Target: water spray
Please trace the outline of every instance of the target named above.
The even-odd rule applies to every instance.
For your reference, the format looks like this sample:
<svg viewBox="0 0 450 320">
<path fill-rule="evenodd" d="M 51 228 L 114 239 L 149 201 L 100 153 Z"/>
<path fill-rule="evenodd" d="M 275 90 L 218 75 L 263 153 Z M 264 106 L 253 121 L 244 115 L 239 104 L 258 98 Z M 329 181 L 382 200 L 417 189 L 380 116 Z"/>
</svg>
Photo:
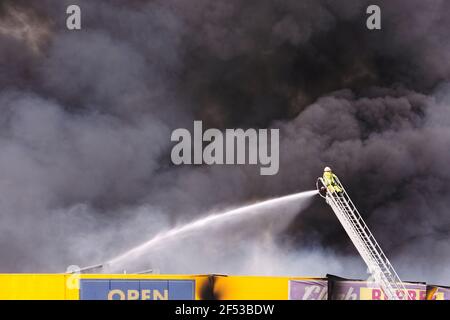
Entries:
<svg viewBox="0 0 450 320">
<path fill-rule="evenodd" d="M 139 256 L 145 252 L 161 245 L 167 240 L 188 234 L 189 232 L 201 230 L 203 228 L 208 226 L 213 223 L 221 223 L 243 215 L 252 216 L 256 216 L 264 212 L 262 209 L 266 209 L 272 206 L 278 206 L 286 204 L 293 201 L 297 201 L 301 199 L 309 198 L 317 194 L 317 190 L 311 190 L 271 199 L 249 205 L 226 211 L 226 212 L 210 215 L 179 227 L 174 228 L 156 235 L 148 241 L 110 260 L 104 264 L 105 267 L 114 265 Z"/>
</svg>

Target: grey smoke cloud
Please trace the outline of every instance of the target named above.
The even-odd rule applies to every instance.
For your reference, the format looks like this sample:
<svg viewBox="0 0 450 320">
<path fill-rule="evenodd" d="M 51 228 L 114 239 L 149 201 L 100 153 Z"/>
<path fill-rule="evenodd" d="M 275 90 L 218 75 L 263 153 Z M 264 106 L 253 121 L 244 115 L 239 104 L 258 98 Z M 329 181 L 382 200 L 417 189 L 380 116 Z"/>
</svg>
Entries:
<svg viewBox="0 0 450 320">
<path fill-rule="evenodd" d="M 109 259 L 165 228 L 188 221 L 220 206 L 224 208 L 259 199 L 310 189 L 326 163 L 337 171 L 402 278 L 449 283 L 448 206 L 450 124 L 449 95 L 450 50 L 448 38 L 450 6 L 448 1 L 381 1 L 383 31 L 370 33 L 365 27 L 365 9 L 369 1 L 208 1 L 204 0 L 184 1 L 75 1 L 82 9 L 82 31 L 70 32 L 65 29 L 65 6 L 75 2 L 47 0 L 34 3 L 19 0 L 1 2 L 1 21 L 7 21 L 11 30 L 0 27 L 0 263 L 0 272 L 59 272 L 71 264 L 87 265 Z M 272 249 L 262 250 L 250 238 L 242 250 L 250 258 L 232 261 L 243 268 L 229 268 L 232 272 L 257 273 L 258 261 L 265 261 L 267 273 L 291 273 L 296 272 L 310 274 L 326 263 L 331 268 L 322 272 L 353 276 L 365 275 L 353 248 L 329 208 L 318 199 L 267 244 Z M 191 127 L 193 120 L 200 120 L 211 128 L 280 127 L 280 172 L 274 177 L 261 177 L 256 169 L 248 166 L 225 167 L 175 167 L 170 164 L 170 133 L 174 128 Z M 24 27 L 9 14 L 11 7 L 29 17 L 28 22 L 37 32 L 19 38 L 13 30 Z M 206 272 L 218 272 L 218 261 L 197 267 Z M 191 262 L 184 256 L 174 261 L 183 272 Z"/>
</svg>

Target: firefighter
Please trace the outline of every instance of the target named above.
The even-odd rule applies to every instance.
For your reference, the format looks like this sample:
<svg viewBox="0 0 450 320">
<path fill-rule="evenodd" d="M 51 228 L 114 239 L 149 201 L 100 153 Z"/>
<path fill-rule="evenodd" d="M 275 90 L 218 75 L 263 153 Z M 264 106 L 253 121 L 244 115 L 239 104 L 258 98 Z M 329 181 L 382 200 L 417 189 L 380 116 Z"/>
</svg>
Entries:
<svg viewBox="0 0 450 320">
<path fill-rule="evenodd" d="M 338 184 L 337 181 L 337 176 L 333 173 L 332 172 L 330 167 L 326 167 L 324 168 L 323 179 L 325 184 L 329 192 L 332 193 L 336 192 L 340 196 L 343 190 Z"/>
</svg>

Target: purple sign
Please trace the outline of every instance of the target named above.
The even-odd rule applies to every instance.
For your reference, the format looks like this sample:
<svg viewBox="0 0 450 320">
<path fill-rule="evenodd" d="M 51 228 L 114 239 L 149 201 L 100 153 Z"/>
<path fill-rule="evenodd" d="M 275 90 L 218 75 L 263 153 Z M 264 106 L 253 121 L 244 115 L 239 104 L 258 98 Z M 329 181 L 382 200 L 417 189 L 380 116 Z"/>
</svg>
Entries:
<svg viewBox="0 0 450 320">
<path fill-rule="evenodd" d="M 432 286 L 427 286 L 427 293 L 431 295 L 431 300 L 450 300 L 450 287 L 443 287 L 431 285 Z"/>
<path fill-rule="evenodd" d="M 289 300 L 327 300 L 327 296 L 328 288 L 327 280 L 323 279 L 324 280 L 319 279 L 317 280 L 289 280 Z"/>
<path fill-rule="evenodd" d="M 340 280 L 330 280 L 330 297 L 329 295 L 330 300 L 386 300 L 383 292 L 377 285 L 372 282 L 366 281 Z M 403 283 L 410 297 L 414 300 L 426 300 L 426 285 L 418 283 Z M 399 289 L 396 293 L 398 297 L 402 298 L 406 293 Z"/>
</svg>

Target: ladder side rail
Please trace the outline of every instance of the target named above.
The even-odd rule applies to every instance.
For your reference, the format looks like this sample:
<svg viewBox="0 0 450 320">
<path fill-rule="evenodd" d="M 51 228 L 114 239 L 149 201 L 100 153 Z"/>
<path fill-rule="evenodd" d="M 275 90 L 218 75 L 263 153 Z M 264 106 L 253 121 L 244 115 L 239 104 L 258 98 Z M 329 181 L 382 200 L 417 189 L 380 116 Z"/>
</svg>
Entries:
<svg viewBox="0 0 450 320">
<path fill-rule="evenodd" d="M 367 232 L 373 241 L 377 250 L 378 255 L 381 256 L 383 263 L 388 270 L 392 275 L 392 276 L 395 281 L 393 284 L 400 290 L 407 294 L 407 290 L 400 278 L 387 257 L 383 251 L 363 219 L 362 218 L 359 212 L 340 181 L 336 176 L 337 183 L 342 189 L 346 199 L 350 205 L 348 206 L 354 210 L 352 210 L 354 214 L 358 220 Z M 408 294 L 408 298 L 412 298 L 409 296 Z"/>
<path fill-rule="evenodd" d="M 398 286 L 403 284 L 396 274 L 394 269 L 390 264 L 389 260 L 385 261 L 382 256 L 386 257 L 378 244 L 367 226 L 352 202 L 353 208 L 347 202 L 344 204 L 338 195 L 328 197 L 335 204 L 338 211 L 334 213 L 341 213 L 346 216 L 346 220 L 348 220 L 351 225 L 353 220 L 354 222 L 359 223 L 357 228 L 352 227 L 356 237 L 351 237 L 361 256 L 367 254 L 367 257 L 363 257 L 366 263 L 373 261 L 373 265 L 375 266 L 380 276 L 379 281 L 386 282 L 390 282 L 389 289 L 393 290 L 392 286 L 399 290 L 403 291 L 404 286 Z M 351 200 L 347 193 L 345 191 L 343 199 Z M 390 296 L 396 293 L 392 292 L 386 292 L 386 295 Z M 350 237 L 349 228 L 345 228 Z M 321 183 L 326 187 L 322 178 Z M 388 291 L 386 287 L 384 291 Z M 374 241 L 371 242 L 371 237 Z"/>
<path fill-rule="evenodd" d="M 383 265 L 386 269 L 390 270 L 389 269 L 384 260 L 383 257 L 387 257 L 384 254 L 380 255 L 380 250 L 382 254 L 381 248 L 376 241 L 376 240 L 370 230 L 367 226 L 351 200 L 343 187 L 342 188 L 346 197 L 353 205 L 354 210 L 347 210 L 340 200 L 338 196 L 330 196 L 330 200 L 331 199 L 335 200 L 337 207 L 340 207 L 340 211 L 344 213 L 348 212 L 353 215 L 353 220 L 359 224 L 359 229 L 362 231 L 356 234 L 360 234 L 366 238 L 371 246 L 378 259 Z M 326 186 L 322 178 L 320 178 L 322 184 L 326 187 Z M 372 238 L 373 242 L 370 242 L 370 238 Z M 341 186 L 343 184 L 339 183 Z"/>
<path fill-rule="evenodd" d="M 352 216 L 352 212 L 347 210 L 345 207 L 345 203 L 342 202 L 339 196 L 336 196 L 335 199 L 338 204 L 341 208 L 341 212 L 342 211 L 348 215 L 350 215 L 348 219 L 349 219 L 351 223 L 355 223 L 356 224 L 356 228 L 357 234 L 361 236 L 363 239 L 361 240 L 369 246 L 369 252 L 374 256 L 373 258 L 380 263 L 385 264 L 378 252 L 371 241 L 370 242 L 370 237 L 374 238 L 373 237 L 373 236 L 370 232 L 367 227 L 367 225 L 365 229 L 360 223 L 359 224 L 358 217 Z"/>
<path fill-rule="evenodd" d="M 352 230 L 352 233 L 358 237 L 354 238 L 352 236 L 352 240 L 356 241 L 363 249 L 361 253 L 363 256 L 363 254 L 367 254 L 367 259 L 366 264 L 368 261 L 371 265 L 376 264 L 377 260 L 374 256 L 372 251 L 370 249 L 372 248 L 366 248 L 371 244 L 366 242 L 365 242 L 363 238 L 364 234 L 361 234 L 361 231 L 358 231 L 352 223 L 348 216 L 344 216 L 348 221 L 345 223 L 348 224 Z M 344 212 L 343 208 L 338 208 L 342 205 L 340 205 L 338 200 L 337 199 L 333 199 L 333 203 L 340 211 Z"/>
<path fill-rule="evenodd" d="M 377 256 L 379 261 L 383 266 L 387 273 L 383 273 L 388 280 L 392 282 L 392 285 L 402 292 L 406 293 L 407 291 L 397 274 L 390 263 L 390 262 L 384 253 L 379 245 L 362 218 L 348 195 L 343 187 L 341 183 L 340 184 L 343 189 L 347 199 L 353 204 L 353 208 L 355 209 L 353 213 L 356 217 L 355 217 L 364 227 L 365 231 L 367 231 L 369 235 L 372 239 L 374 244 L 375 244 L 374 248 L 376 256 Z"/>
<path fill-rule="evenodd" d="M 370 230 L 357 209 L 353 202 L 348 195 L 348 194 L 338 179 L 339 185 L 343 190 L 343 194 L 344 196 L 346 201 L 351 205 L 352 209 L 352 213 L 357 221 L 358 224 L 364 229 L 367 234 L 368 237 L 372 238 L 377 247 L 381 253 L 381 255 L 385 257 L 385 256 L 378 243 Z"/>
<path fill-rule="evenodd" d="M 394 288 L 390 284 L 389 280 L 387 279 L 382 271 L 373 255 L 369 252 L 368 252 L 367 248 L 352 224 L 351 221 L 345 221 L 346 216 L 339 213 L 344 211 L 340 208 L 336 197 L 330 196 L 330 203 L 338 218 L 357 249 L 361 256 L 368 266 L 370 271 L 374 277 L 378 285 L 389 299 L 398 300 L 398 297 L 396 296 Z"/>
<path fill-rule="evenodd" d="M 365 251 L 370 257 L 370 260 L 374 261 L 374 262 L 379 264 L 380 262 L 383 263 L 383 261 L 380 261 L 380 257 L 376 255 L 378 254 L 377 253 L 373 248 L 372 249 L 373 245 L 370 241 L 367 240 L 367 235 L 364 234 L 364 230 L 360 229 L 362 227 L 356 228 L 352 225 L 353 230 L 354 228 L 354 233 L 359 236 L 356 240 L 363 243 Z M 348 216 L 347 219 L 349 220 L 349 224 L 353 224 L 351 220 Z M 340 207 L 338 198 L 336 196 L 336 202 Z M 342 209 L 341 207 L 341 211 L 346 211 Z"/>
<path fill-rule="evenodd" d="M 373 250 L 375 255 L 378 259 L 381 264 L 388 270 L 390 271 L 389 265 L 389 261 L 386 261 L 387 259 L 373 235 L 368 227 L 355 207 L 355 210 L 350 212 L 354 219 L 356 224 L 363 230 L 363 233 L 365 237 L 370 244 Z M 345 194 L 346 195 L 348 199 L 350 199 L 344 189 L 343 194 Z M 346 201 L 345 197 L 343 201 Z M 345 204 L 342 205 L 345 206 Z"/>
<path fill-rule="evenodd" d="M 388 279 L 384 275 L 373 256 L 368 251 L 364 243 L 355 229 L 354 226 L 348 218 L 348 216 L 343 215 L 339 214 L 339 211 L 343 211 L 339 206 L 338 201 L 331 196 L 329 196 L 330 204 L 332 204 L 332 207 L 345 230 L 350 237 L 353 243 L 357 249 L 363 259 L 368 266 L 370 271 L 374 277 L 376 281 L 375 282 L 383 291 L 388 298 L 394 300 L 398 300 L 398 298 Z M 347 218 L 347 221 L 344 220 Z"/>
<path fill-rule="evenodd" d="M 339 179 L 337 177 L 337 181 L 339 185 L 344 191 L 344 193 L 347 199 L 346 199 L 349 203 L 354 209 L 356 215 L 357 213 L 358 218 L 361 218 L 360 222 L 364 227 L 370 235 L 376 244 L 376 246 L 377 246 L 381 256 L 388 262 L 394 272 L 394 274 L 396 274 L 395 270 L 392 267 L 387 257 L 384 253 L 380 246 L 373 235 L 363 219 L 362 218 L 359 212 L 343 186 Z"/>
<path fill-rule="evenodd" d="M 358 234 L 351 222 L 345 220 L 346 217 L 341 215 L 338 213 L 337 215 L 342 225 L 347 232 L 351 237 L 351 239 L 354 244 L 367 264 L 372 265 L 373 263 L 372 258 L 363 245 L 360 244 L 361 240 L 358 236 Z M 333 210 L 336 213 L 340 210 L 338 205 L 334 200 L 330 200 Z"/>
<path fill-rule="evenodd" d="M 346 200 L 351 204 L 354 209 L 353 213 L 358 221 L 365 230 L 367 233 L 369 237 L 371 237 L 378 250 L 377 250 L 381 257 L 385 260 L 390 264 L 389 260 L 383 251 L 365 222 L 362 218 L 359 212 L 353 202 L 348 195 L 348 194 L 340 181 L 337 179 L 340 186 L 344 192 L 343 192 L 346 197 Z"/>
<path fill-rule="evenodd" d="M 352 234 L 359 235 L 357 236 L 361 235 L 360 233 L 351 222 L 348 216 L 349 215 L 342 214 L 344 215 L 340 215 L 344 220 L 346 226 L 347 226 L 351 229 L 352 233 Z M 332 202 L 335 208 L 333 208 L 336 214 L 336 211 L 344 213 L 341 206 L 337 200 L 335 199 L 333 199 L 329 201 Z M 356 240 L 359 242 L 362 240 L 358 237 Z M 368 251 L 366 250 L 365 250 L 366 252 Z"/>
</svg>

